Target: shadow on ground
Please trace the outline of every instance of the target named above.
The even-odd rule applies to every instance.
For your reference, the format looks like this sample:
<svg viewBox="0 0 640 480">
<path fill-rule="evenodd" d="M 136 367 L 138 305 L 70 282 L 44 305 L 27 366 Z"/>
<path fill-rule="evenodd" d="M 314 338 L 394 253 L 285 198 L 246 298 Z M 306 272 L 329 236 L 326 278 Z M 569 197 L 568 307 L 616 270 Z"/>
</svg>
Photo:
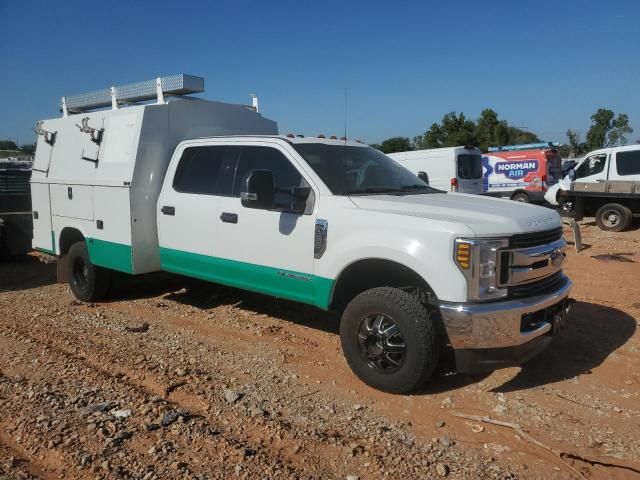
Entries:
<svg viewBox="0 0 640 480">
<path fill-rule="evenodd" d="M 577 302 L 572 307 L 567 326 L 545 351 L 521 367 L 520 371 L 512 380 L 494 390 L 502 392 L 522 390 L 573 378 L 578 375 L 589 374 L 592 369 L 600 365 L 615 351 L 625 344 L 635 333 L 637 320 L 616 308 L 585 302 Z M 339 334 L 339 316 L 309 306 L 235 289 L 212 284 L 175 275 L 161 273 L 134 277 L 123 275 L 115 279 L 118 286 L 114 291 L 110 301 L 119 301 L 131 299 L 159 297 L 205 310 L 224 305 L 232 305 L 248 311 L 264 314 L 303 326 L 335 334 Z M 27 290 L 53 284 L 56 280 L 56 265 L 41 263 L 36 255 L 32 254 L 0 262 L 0 292 Z M 479 381 L 489 374 L 469 375 L 456 375 L 452 351 L 445 350 L 441 364 L 433 379 L 419 393 L 425 394 L 454 390 Z"/>
<path fill-rule="evenodd" d="M 5 258 L 0 261 L 0 292 L 6 292 L 32 289 L 52 284 L 56 282 L 56 263 L 45 264 L 41 262 L 35 254 L 28 255 Z"/>
<path fill-rule="evenodd" d="M 540 355 L 523 365 L 518 375 L 505 384 L 495 389 L 496 392 L 507 392 L 527 389 L 572 378 L 578 375 L 590 374 L 592 369 L 600 365 L 614 352 L 626 343 L 636 331 L 636 319 L 618 309 L 586 302 L 577 302 L 573 306 L 568 318 L 568 326 Z"/>
<path fill-rule="evenodd" d="M 499 392 L 524 390 L 590 373 L 592 369 L 603 363 L 607 357 L 626 343 L 636 330 L 636 320 L 628 314 L 614 308 L 585 302 L 576 302 L 569 315 L 567 327 L 559 334 L 545 351 L 522 366 L 518 374 L 511 381 L 493 390 Z M 205 310 L 224 305 L 231 305 L 244 310 L 266 315 L 303 326 L 339 335 L 339 316 L 313 307 L 240 290 L 168 274 L 155 274 L 143 277 L 131 277 L 122 285 L 112 301 L 149 297 L 159 297 Z M 452 349 L 445 349 L 441 363 L 434 376 L 417 394 L 432 394 L 455 390 L 480 381 L 491 373 L 468 375 L 456 374 Z"/>
</svg>

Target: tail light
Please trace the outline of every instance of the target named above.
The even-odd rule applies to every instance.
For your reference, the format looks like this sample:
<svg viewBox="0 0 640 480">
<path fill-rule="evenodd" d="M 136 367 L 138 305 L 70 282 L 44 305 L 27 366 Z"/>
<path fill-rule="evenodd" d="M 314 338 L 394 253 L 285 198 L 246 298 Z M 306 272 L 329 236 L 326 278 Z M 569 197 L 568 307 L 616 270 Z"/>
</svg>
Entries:
<svg viewBox="0 0 640 480">
<path fill-rule="evenodd" d="M 546 191 L 547 187 L 547 175 L 545 174 L 544 176 L 543 174 L 541 179 L 542 185 L 542 190 L 545 191 Z"/>
<path fill-rule="evenodd" d="M 452 177 L 450 183 L 451 187 L 451 192 L 458 192 L 458 179 L 454 177 L 453 179 Z"/>
</svg>

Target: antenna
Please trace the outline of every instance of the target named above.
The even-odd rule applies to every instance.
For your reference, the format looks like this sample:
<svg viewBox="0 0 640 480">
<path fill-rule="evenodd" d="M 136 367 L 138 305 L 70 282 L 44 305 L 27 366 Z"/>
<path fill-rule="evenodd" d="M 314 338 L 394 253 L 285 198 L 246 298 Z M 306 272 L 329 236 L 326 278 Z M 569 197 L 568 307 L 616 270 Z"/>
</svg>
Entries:
<svg viewBox="0 0 640 480">
<path fill-rule="evenodd" d="M 347 140 L 347 89 L 345 86 L 344 91 L 344 134 L 345 144 Z"/>
</svg>

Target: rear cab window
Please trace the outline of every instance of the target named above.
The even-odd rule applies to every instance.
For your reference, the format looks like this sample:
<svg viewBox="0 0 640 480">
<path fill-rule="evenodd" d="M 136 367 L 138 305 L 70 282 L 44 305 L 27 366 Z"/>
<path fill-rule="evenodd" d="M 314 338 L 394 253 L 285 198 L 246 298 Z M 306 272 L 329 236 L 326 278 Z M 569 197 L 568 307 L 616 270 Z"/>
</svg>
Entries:
<svg viewBox="0 0 640 480">
<path fill-rule="evenodd" d="M 616 167 L 618 175 L 622 176 L 635 175 L 640 175 L 640 148 L 639 150 L 627 151 L 622 152 L 622 151 L 616 153 Z"/>
</svg>

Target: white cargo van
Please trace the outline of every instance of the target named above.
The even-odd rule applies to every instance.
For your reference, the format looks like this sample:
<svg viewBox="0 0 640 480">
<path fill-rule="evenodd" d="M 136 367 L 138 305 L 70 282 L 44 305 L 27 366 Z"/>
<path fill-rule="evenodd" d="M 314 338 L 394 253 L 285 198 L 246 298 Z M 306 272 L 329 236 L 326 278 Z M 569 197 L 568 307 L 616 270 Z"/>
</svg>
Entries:
<svg viewBox="0 0 640 480">
<path fill-rule="evenodd" d="M 388 155 L 424 180 L 428 180 L 429 185 L 437 189 L 453 192 L 476 194 L 483 193 L 483 172 L 481 151 L 473 147 L 459 146 L 455 147 L 430 149 L 393 153 Z"/>
<path fill-rule="evenodd" d="M 571 169 L 567 173 L 564 179 L 548 190 L 545 199 L 553 205 L 558 205 L 565 213 L 574 215 L 578 220 L 585 216 L 594 216 L 597 224 L 601 229 L 609 231 L 621 231 L 629 227 L 634 217 L 640 216 L 640 145 L 636 144 L 595 150 L 589 153 Z"/>
<path fill-rule="evenodd" d="M 276 123 L 261 116 L 256 108 L 195 99 L 166 102 L 163 96 L 189 93 L 202 89 L 202 78 L 177 76 L 64 99 L 64 117 L 41 122 L 32 179 L 34 231 L 33 247 L 58 257 L 59 277 L 67 280 L 77 299 L 94 302 L 106 296 L 117 271 L 133 274 L 166 271 L 311 305 L 341 313 L 340 335 L 346 360 L 357 375 L 371 386 L 393 392 L 407 392 L 417 387 L 431 375 L 445 346 L 455 349 L 457 370 L 470 372 L 517 364 L 541 351 L 565 323 L 571 282 L 562 272 L 565 244 L 558 214 L 545 208 L 436 190 L 377 150 L 357 142 L 277 134 Z M 130 104 L 157 97 L 156 103 L 122 107 L 122 102 Z M 112 109 L 92 111 L 108 105 Z"/>
</svg>

